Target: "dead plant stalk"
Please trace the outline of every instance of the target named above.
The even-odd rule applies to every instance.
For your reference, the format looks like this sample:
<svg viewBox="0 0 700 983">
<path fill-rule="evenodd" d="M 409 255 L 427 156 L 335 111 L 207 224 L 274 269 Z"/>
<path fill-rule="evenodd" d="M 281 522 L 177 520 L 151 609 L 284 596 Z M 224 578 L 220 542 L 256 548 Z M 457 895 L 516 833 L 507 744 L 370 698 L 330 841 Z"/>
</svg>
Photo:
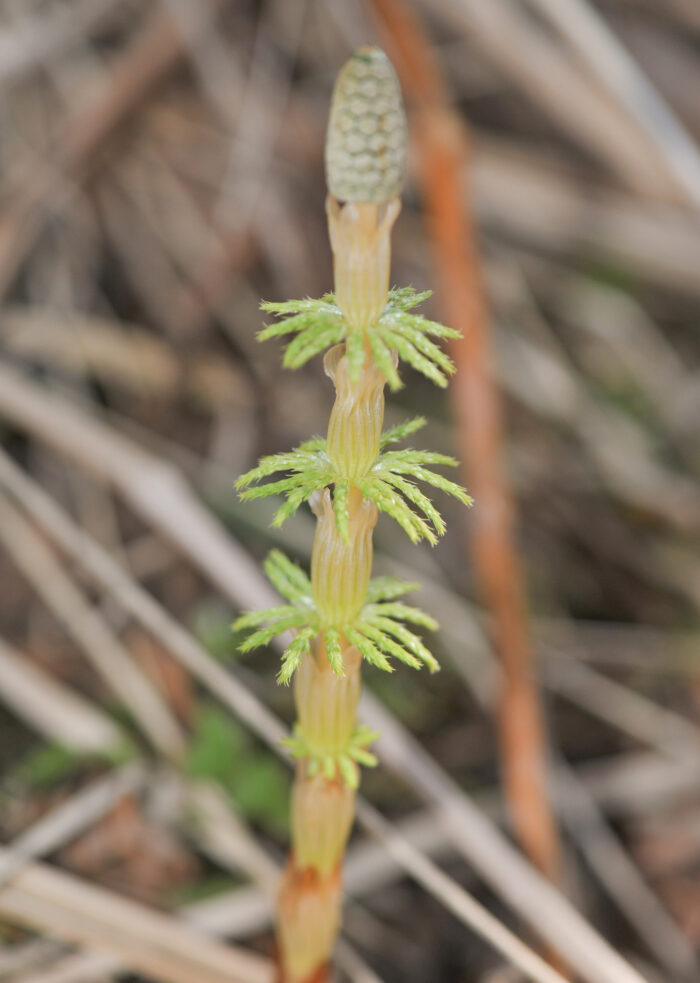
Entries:
<svg viewBox="0 0 700 983">
<path fill-rule="evenodd" d="M 553 881 L 559 878 L 560 846 L 547 791 L 544 730 L 528 632 L 522 581 L 513 541 L 513 505 L 502 467 L 502 429 L 500 399 L 492 378 L 488 313 L 469 202 L 464 193 L 463 175 L 468 165 L 467 142 L 463 127 L 450 108 L 443 81 L 417 18 L 397 0 L 372 0 L 404 84 L 417 113 L 417 135 L 428 225 L 446 320 L 461 332 L 450 344 L 458 371 L 451 391 L 461 460 L 478 504 L 469 543 L 486 603 L 492 617 L 494 640 L 504 668 L 499 705 L 499 722 L 506 792 L 516 833 L 532 861 Z"/>
</svg>

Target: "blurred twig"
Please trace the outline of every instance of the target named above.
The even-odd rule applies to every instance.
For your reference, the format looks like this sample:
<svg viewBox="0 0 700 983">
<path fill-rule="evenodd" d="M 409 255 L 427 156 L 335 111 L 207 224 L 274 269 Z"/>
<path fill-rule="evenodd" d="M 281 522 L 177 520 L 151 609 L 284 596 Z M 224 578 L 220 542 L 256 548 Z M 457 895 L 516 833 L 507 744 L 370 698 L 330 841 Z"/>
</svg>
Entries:
<svg viewBox="0 0 700 983">
<path fill-rule="evenodd" d="M 626 271 L 633 281 L 646 280 L 696 296 L 700 291 L 695 257 L 700 249 L 700 233 L 695 215 L 676 207 L 642 200 L 604 188 L 583 175 L 572 175 L 546 158 L 511 142 L 495 141 L 478 134 L 474 142 L 472 167 L 462 177 L 472 191 L 475 214 L 487 227 L 527 245 L 528 249 L 544 249 L 551 253 L 606 261 Z"/>
<path fill-rule="evenodd" d="M 487 4 L 476 0 L 430 0 L 430 11 L 438 13 L 443 20 L 475 38 L 499 68 L 553 120 L 559 129 L 571 137 L 587 152 L 592 151 L 639 194 L 678 202 L 684 196 L 676 181 L 670 177 L 664 161 L 660 161 L 657 149 L 640 130 L 635 120 L 629 118 L 586 72 L 580 71 L 564 53 L 553 38 L 525 13 L 521 5 L 508 0 L 491 0 Z"/>
<path fill-rule="evenodd" d="M 89 33 L 109 19 L 117 17 L 124 0 L 83 0 L 83 2 L 65 7 L 52 7 L 50 11 L 20 20 L 0 33 L 0 88 L 16 82 L 38 67 L 44 67 L 48 61 L 80 44 Z"/>
<path fill-rule="evenodd" d="M 628 113 L 635 119 L 650 138 L 650 148 L 665 160 L 668 168 L 690 202 L 700 209 L 700 155 L 697 146 L 635 61 L 588 0 L 529 0 L 562 34 L 588 64 Z"/>
<path fill-rule="evenodd" d="M 502 469 L 502 441 L 499 398 L 492 379 L 488 316 L 469 204 L 462 191 L 461 176 L 467 159 L 465 138 L 452 111 L 437 66 L 417 20 L 396 0 L 373 0 L 386 28 L 400 74 L 418 116 L 416 129 L 421 156 L 421 177 L 426 197 L 427 212 L 446 321 L 464 335 L 451 348 L 458 369 L 452 389 L 460 455 L 476 503 L 471 544 L 477 572 L 493 620 L 497 647 L 504 669 L 499 718 L 505 786 L 515 830 L 531 860 L 551 879 L 557 881 L 560 874 L 560 848 L 547 792 L 545 739 L 526 620 L 525 603 L 513 538 L 513 504 Z"/>
<path fill-rule="evenodd" d="M 690 980 L 696 978 L 698 966 L 693 946 L 653 891 L 630 856 L 610 827 L 597 804 L 571 767 L 558 760 L 556 778 L 558 809 L 566 824 L 579 841 L 588 862 L 619 908 L 638 932 L 642 941 L 664 969 L 676 978 Z"/>
<path fill-rule="evenodd" d="M 124 736 L 114 722 L 85 699 L 43 671 L 0 639 L 0 699 L 31 727 L 49 739 L 79 753 L 112 754 L 124 743 Z"/>
<path fill-rule="evenodd" d="M 273 976 L 272 966 L 259 956 L 211 940 L 179 920 L 156 912 L 42 864 L 30 864 L 16 873 L 13 881 L 0 892 L 0 912 L 7 918 L 32 926 L 62 940 L 89 948 L 94 947 L 123 961 L 131 968 L 166 983 L 191 983 L 194 978 L 200 983 L 271 983 Z M 7 855 L 6 851 L 0 851 L 0 863 Z"/>
<path fill-rule="evenodd" d="M 29 581 L 33 584 L 46 603 L 63 624 L 68 634 L 74 639 L 113 692 L 120 696 L 125 706 L 154 744 L 167 758 L 178 759 L 184 749 L 184 740 L 178 724 L 158 691 L 142 672 L 123 645 L 100 616 L 33 528 L 7 499 L 3 499 L 0 511 L 0 540 Z"/>
<path fill-rule="evenodd" d="M 64 197 L 66 181 L 82 180 L 95 160 L 95 154 L 114 131 L 140 104 L 147 93 L 176 66 L 185 53 L 183 40 L 166 11 L 160 10 L 149 18 L 127 51 L 112 66 L 108 81 L 100 88 L 90 93 L 84 104 L 56 135 L 55 153 L 50 166 L 33 160 L 19 177 L 19 186 L 14 189 L 11 205 L 0 222 L 0 296 L 4 296 L 40 232 L 46 215 Z M 202 23 L 206 24 L 220 6 L 221 0 L 207 0 L 199 6 Z"/>
<path fill-rule="evenodd" d="M 145 782 L 146 774 L 143 768 L 134 764 L 129 764 L 98 779 L 43 816 L 19 835 L 3 851 L 0 861 L 0 890 L 10 880 L 30 861 L 51 853 L 72 840 L 107 813 L 124 796 L 136 792 Z"/>
<path fill-rule="evenodd" d="M 374 701 L 365 699 L 363 712 L 381 720 L 381 754 L 438 810 L 446 831 L 461 850 L 535 928 L 561 949 L 591 983 L 640 983 L 640 977 L 606 945 L 556 890 L 551 889 L 501 837 L 495 828 L 478 812 L 391 716 Z M 276 718 L 244 687 L 201 649 L 197 642 L 99 548 L 91 539 L 75 527 L 54 503 L 4 457 L 0 456 L 0 479 L 43 522 L 73 558 L 86 567 L 107 588 L 114 591 L 123 605 L 161 640 L 176 657 L 221 700 L 279 753 L 279 739 L 286 733 Z M 431 890 L 432 877 L 425 876 L 425 863 L 418 859 L 409 871 Z M 225 586 L 226 596 L 237 598 L 241 590 L 251 590 L 241 585 L 239 575 Z M 206 556 L 190 554 L 207 574 L 215 576 L 216 564 L 209 567 Z M 217 530 L 221 551 L 227 554 L 229 541 L 222 529 Z M 468 919 L 469 901 L 463 907 L 450 905 L 455 914 Z M 360 819 L 372 822 L 373 812 L 365 805 Z M 271 592 L 265 584 L 260 601 L 269 602 Z M 110 451 L 109 444 L 101 443 L 103 459 Z M 187 511 L 194 514 L 199 508 L 193 501 Z M 101 467 L 114 468 L 105 458 Z M 454 887 L 447 892 L 454 898 Z"/>
</svg>

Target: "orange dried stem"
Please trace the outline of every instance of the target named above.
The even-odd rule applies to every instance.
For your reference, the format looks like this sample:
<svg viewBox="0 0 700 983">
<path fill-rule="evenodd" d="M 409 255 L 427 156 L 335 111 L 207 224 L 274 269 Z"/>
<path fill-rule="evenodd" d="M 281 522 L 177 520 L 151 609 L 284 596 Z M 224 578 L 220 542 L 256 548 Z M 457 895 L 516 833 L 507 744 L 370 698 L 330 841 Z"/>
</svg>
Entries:
<svg viewBox="0 0 700 983">
<path fill-rule="evenodd" d="M 521 575 L 513 540 L 513 502 L 503 471 L 501 405 L 491 374 L 492 356 L 488 315 L 469 201 L 464 180 L 468 162 L 467 141 L 464 126 L 451 110 L 446 88 L 419 21 L 405 5 L 393 0 L 372 0 L 388 39 L 402 82 L 418 112 L 418 142 L 421 158 L 420 176 L 424 190 L 429 225 L 447 323 L 462 331 L 462 338 L 451 342 L 451 354 L 458 368 L 452 393 L 461 460 L 468 475 L 470 488 L 479 506 L 475 513 L 470 543 L 485 600 L 493 616 L 494 641 L 504 669 L 499 709 L 499 721 L 506 793 L 516 834 L 535 865 L 554 881 L 560 876 L 560 843 L 547 791 L 545 736 L 527 621 Z"/>
</svg>

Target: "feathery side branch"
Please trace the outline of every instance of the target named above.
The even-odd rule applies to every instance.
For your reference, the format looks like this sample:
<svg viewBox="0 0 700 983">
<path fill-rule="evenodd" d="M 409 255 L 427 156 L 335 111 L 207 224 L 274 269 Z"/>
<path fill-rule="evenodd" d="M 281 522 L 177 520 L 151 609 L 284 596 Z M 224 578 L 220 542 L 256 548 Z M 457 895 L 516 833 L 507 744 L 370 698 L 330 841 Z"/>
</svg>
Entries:
<svg viewBox="0 0 700 983">
<path fill-rule="evenodd" d="M 435 452 L 406 449 L 380 452 L 367 472 L 352 479 L 365 498 L 374 502 L 378 509 L 392 517 L 415 543 L 424 538 L 433 546 L 446 529 L 442 516 L 430 500 L 417 486 L 416 482 L 421 482 L 455 498 L 469 507 L 473 500 L 461 486 L 432 470 L 433 466 L 454 467 L 458 464 L 453 457 Z M 334 485 L 333 504 L 337 527 L 346 542 L 348 538 L 347 502 L 351 481 L 329 456 L 325 438 L 313 438 L 291 451 L 263 457 L 257 466 L 240 477 L 236 483 L 242 499 L 249 500 L 283 494 L 286 500 L 277 510 L 272 521 L 273 526 L 280 526 L 315 492 Z M 384 448 L 407 437 L 422 427 L 426 421 L 419 417 L 401 424 L 381 436 L 380 446 Z M 288 471 L 287 477 L 262 483 L 265 478 Z"/>
</svg>

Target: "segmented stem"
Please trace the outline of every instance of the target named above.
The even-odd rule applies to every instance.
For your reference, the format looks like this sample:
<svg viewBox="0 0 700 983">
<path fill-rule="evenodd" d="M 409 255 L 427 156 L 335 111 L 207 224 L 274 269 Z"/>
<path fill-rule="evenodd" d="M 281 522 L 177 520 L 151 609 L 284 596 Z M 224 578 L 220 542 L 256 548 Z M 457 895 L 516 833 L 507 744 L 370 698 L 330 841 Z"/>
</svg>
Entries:
<svg viewBox="0 0 700 983">
<path fill-rule="evenodd" d="M 317 643 L 303 660 L 295 676 L 295 696 L 298 715 L 298 731 L 310 753 L 297 769 L 292 798 L 292 853 L 285 873 L 278 911 L 278 932 L 285 983 L 305 983 L 329 960 L 339 921 L 341 864 L 354 813 L 353 769 L 357 767 L 352 758 L 352 739 L 360 690 L 360 653 L 342 633 L 338 633 L 344 672 L 340 677 L 333 671 L 324 645 Z M 339 472 L 350 478 L 346 501 L 347 537 L 338 530 L 329 488 L 311 502 L 318 520 L 312 553 L 311 582 L 313 599 L 321 619 L 328 624 L 349 624 L 356 618 L 366 598 L 372 566 L 372 533 L 377 517 L 377 505 L 365 499 L 350 479 L 367 471 L 379 453 L 384 413 L 384 376 L 372 360 L 366 357 L 356 382 L 351 380 L 346 345 L 338 345 L 326 355 L 325 367 L 337 390 L 328 430 L 328 451 Z M 386 306 L 389 287 L 387 209 L 371 205 L 344 205 L 329 197 L 331 240 L 335 255 L 336 289 L 344 283 L 348 291 L 338 305 L 359 324 L 365 317 L 377 316 Z M 360 254 L 347 247 L 346 234 L 351 244 L 362 243 Z M 373 218 L 375 235 L 370 234 Z"/>
<path fill-rule="evenodd" d="M 390 290 L 391 231 L 401 208 L 400 197 L 406 154 L 406 125 L 397 78 L 386 56 L 377 49 L 364 48 L 352 56 L 340 74 L 332 103 L 326 158 L 329 193 L 326 207 L 334 265 L 335 291 L 319 299 L 266 303 L 262 307 L 283 321 L 266 326 L 260 339 L 293 335 L 284 354 L 285 367 L 297 368 L 330 345 L 323 364 L 336 389 L 326 440 L 313 438 L 292 451 L 264 458 L 237 482 L 243 497 L 286 496 L 272 523 L 278 526 L 308 500 L 317 518 L 310 576 L 278 550 L 271 551 L 264 569 L 287 604 L 241 616 L 233 627 L 249 633 L 239 647 L 248 652 L 291 628 L 295 635 L 285 649 L 278 680 L 293 684 L 299 722 L 285 743 L 298 762 L 292 796 L 292 848 L 279 893 L 278 920 L 281 983 L 328 983 L 330 959 L 341 916 L 341 865 L 353 819 L 360 766 L 377 764 L 368 747 L 378 735 L 356 723 L 362 660 L 391 673 L 394 661 L 435 671 L 439 666 L 418 635 L 405 625 L 435 629 L 433 618 L 397 600 L 416 586 L 386 576 L 370 581 L 373 557 L 373 531 L 380 509 L 394 518 L 414 542 L 423 537 L 433 544 L 446 528 L 438 510 L 415 484 L 416 479 L 470 504 L 465 491 L 427 466 L 455 464 L 450 457 L 425 451 L 383 449 L 422 427 L 424 420 L 408 421 L 382 435 L 386 383 L 394 391 L 402 385 L 397 369 L 399 356 L 438 385 L 445 385 L 454 366 L 432 338 L 453 337 L 454 331 L 410 312 L 429 295 L 406 288 Z"/>
</svg>

